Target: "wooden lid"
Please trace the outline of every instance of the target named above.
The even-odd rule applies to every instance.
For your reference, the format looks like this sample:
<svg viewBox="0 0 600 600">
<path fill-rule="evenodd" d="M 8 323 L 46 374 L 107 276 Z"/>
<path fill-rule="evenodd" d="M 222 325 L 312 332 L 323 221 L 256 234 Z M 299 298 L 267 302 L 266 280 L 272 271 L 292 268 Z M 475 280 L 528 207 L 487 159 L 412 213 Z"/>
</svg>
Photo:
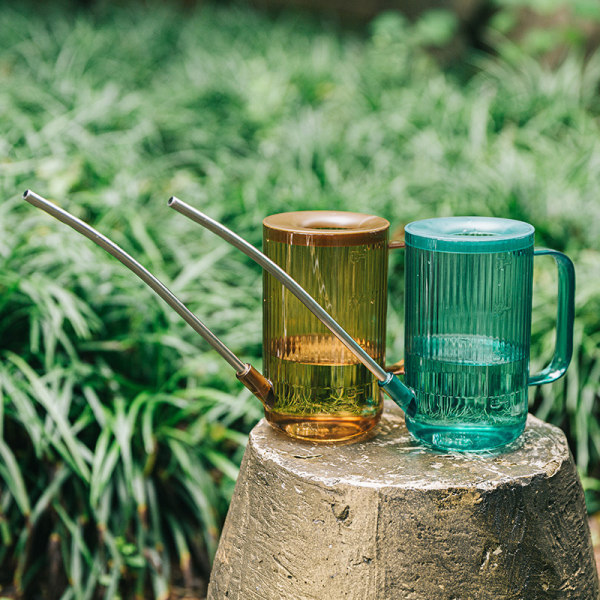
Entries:
<svg viewBox="0 0 600 600">
<path fill-rule="evenodd" d="M 263 221 L 265 239 L 271 241 L 277 241 L 293 245 L 312 246 L 351 246 L 387 242 L 389 222 L 381 217 L 361 213 L 338 211 L 300 211 L 275 214 L 267 217 Z"/>
</svg>

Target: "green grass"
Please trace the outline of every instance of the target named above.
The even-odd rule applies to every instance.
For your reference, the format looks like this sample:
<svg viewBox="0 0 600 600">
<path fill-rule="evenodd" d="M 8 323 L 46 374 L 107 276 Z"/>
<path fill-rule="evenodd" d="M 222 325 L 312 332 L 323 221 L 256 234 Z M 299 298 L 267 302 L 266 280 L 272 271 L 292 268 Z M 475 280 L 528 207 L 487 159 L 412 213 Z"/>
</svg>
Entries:
<svg viewBox="0 0 600 600">
<path fill-rule="evenodd" d="M 207 573 L 249 429 L 261 415 L 259 403 L 236 381 L 230 368 L 134 276 L 89 242 L 19 199 L 26 186 L 52 199 L 107 234 L 153 271 L 238 354 L 260 367 L 261 320 L 260 271 L 250 261 L 165 206 L 173 193 L 221 220 L 257 246 L 261 243 L 261 218 L 277 211 L 326 208 L 356 210 L 386 216 L 395 230 L 413 219 L 467 213 L 523 219 L 536 225 L 536 244 L 566 251 L 575 262 L 578 276 L 575 357 L 566 379 L 532 392 L 532 409 L 566 430 L 587 488 L 591 511 L 599 505 L 600 416 L 597 406 L 600 385 L 599 112 L 600 57 L 570 57 L 553 72 L 514 47 L 505 58 L 471 57 L 476 75 L 467 80 L 439 69 L 419 48 L 424 39 L 395 15 L 380 16 L 364 38 L 289 15 L 273 20 L 239 8 L 203 8 L 185 15 L 163 5 L 109 9 L 99 2 L 93 14 L 66 7 L 0 4 L 0 196 L 0 335 L 2 339 L 0 373 L 0 575 L 33 598 L 41 579 L 62 598 L 149 597 L 165 598 L 174 582 L 192 586 Z M 556 277 L 551 261 L 540 259 L 535 272 L 532 371 L 548 361 L 553 347 Z M 403 259 L 397 252 L 391 256 L 388 358 L 401 358 L 403 342 Z"/>
</svg>

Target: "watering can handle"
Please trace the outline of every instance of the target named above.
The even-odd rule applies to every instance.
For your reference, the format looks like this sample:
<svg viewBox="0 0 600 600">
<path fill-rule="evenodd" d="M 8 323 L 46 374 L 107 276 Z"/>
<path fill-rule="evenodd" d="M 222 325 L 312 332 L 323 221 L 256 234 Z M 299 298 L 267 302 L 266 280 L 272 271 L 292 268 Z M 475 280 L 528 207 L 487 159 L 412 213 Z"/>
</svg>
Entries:
<svg viewBox="0 0 600 600">
<path fill-rule="evenodd" d="M 542 248 L 534 251 L 534 255 L 549 255 L 554 258 L 558 269 L 558 289 L 556 337 L 556 345 L 554 355 L 549 365 L 540 372 L 529 377 L 527 385 L 538 385 L 552 382 L 560 378 L 567 371 L 572 355 L 573 345 L 575 275 L 574 265 L 570 259 L 562 253 L 554 250 Z"/>
<path fill-rule="evenodd" d="M 405 375 L 404 360 L 400 360 L 392 365 L 385 365 L 385 370 L 396 375 Z M 405 243 L 403 239 L 399 239 L 395 240 L 390 240 L 388 243 L 388 249 L 392 250 L 395 249 L 401 249 L 405 248 Z"/>
</svg>

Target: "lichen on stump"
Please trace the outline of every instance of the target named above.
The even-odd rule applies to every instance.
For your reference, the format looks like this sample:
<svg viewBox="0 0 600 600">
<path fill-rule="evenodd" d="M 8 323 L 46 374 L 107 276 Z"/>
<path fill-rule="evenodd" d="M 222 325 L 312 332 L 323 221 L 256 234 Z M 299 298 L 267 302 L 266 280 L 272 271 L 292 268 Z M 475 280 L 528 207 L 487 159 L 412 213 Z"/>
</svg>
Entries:
<svg viewBox="0 0 600 600">
<path fill-rule="evenodd" d="M 347 446 L 314 445 L 295 441 L 274 430 L 263 420 L 252 430 L 213 567 L 208 594 L 208 600 L 501 600 L 571 599 L 576 600 L 598 600 L 598 582 L 580 482 L 563 433 L 559 429 L 530 416 L 523 436 L 501 453 L 472 454 L 436 453 L 421 446 L 408 435 L 401 412 L 388 402 L 378 433 L 372 439 Z"/>
</svg>

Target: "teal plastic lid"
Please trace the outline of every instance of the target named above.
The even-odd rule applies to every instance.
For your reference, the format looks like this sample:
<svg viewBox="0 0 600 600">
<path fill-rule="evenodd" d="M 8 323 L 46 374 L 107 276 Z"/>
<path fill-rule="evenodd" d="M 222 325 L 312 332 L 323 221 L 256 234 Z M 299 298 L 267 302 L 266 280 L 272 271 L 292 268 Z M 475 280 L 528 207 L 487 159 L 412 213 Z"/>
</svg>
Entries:
<svg viewBox="0 0 600 600">
<path fill-rule="evenodd" d="M 460 217 L 435 218 L 416 221 L 408 224 L 405 228 L 405 242 L 407 246 L 426 250 L 447 252 L 468 253 L 482 253 L 512 251 L 533 247 L 534 241 L 534 226 L 525 222 L 501 218 L 464 216 Z"/>
</svg>

